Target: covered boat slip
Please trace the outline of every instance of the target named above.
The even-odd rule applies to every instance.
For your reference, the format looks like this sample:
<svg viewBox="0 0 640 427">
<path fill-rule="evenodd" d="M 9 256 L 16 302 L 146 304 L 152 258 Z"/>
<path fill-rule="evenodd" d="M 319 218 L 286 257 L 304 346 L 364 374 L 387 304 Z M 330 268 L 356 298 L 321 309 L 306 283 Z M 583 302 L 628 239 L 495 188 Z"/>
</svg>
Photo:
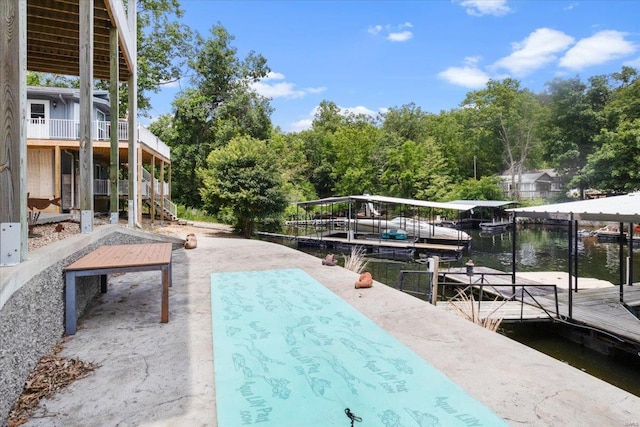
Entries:
<svg viewBox="0 0 640 427">
<path fill-rule="evenodd" d="M 350 246 L 360 245 L 366 247 L 414 249 L 417 253 L 442 255 L 459 259 L 463 249 L 470 239 L 465 232 L 447 229 L 448 235 L 440 239 L 433 231 L 425 239 L 425 233 L 429 233 L 429 228 L 442 228 L 435 225 L 436 216 L 434 212 L 453 211 L 457 213 L 473 209 L 477 205 L 468 205 L 427 201 L 372 195 L 355 195 L 342 197 L 334 197 L 296 203 L 298 208 L 303 208 L 304 214 L 298 210 L 295 220 L 288 221 L 287 225 L 292 228 L 293 238 L 299 242 L 320 242 Z M 359 205 L 367 212 L 363 215 L 358 213 Z M 387 212 L 387 208 L 394 209 L 397 214 L 391 215 Z M 427 227 L 417 224 L 424 221 Z"/>
</svg>

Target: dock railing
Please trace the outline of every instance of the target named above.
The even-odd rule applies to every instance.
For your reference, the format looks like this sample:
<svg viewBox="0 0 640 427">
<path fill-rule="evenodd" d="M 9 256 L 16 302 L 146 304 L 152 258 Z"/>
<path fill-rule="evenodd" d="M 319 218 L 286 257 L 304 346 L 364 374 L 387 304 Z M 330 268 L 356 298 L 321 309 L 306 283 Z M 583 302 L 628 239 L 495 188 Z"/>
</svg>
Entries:
<svg viewBox="0 0 640 427">
<path fill-rule="evenodd" d="M 463 292 L 478 291 L 477 307 L 479 311 L 486 294 L 495 297 L 500 298 L 504 301 L 515 301 L 520 303 L 520 319 L 510 319 L 524 321 L 524 311 L 525 305 L 536 307 L 543 311 L 550 319 L 560 319 L 559 309 L 558 290 L 556 284 L 519 284 L 489 283 L 488 276 L 512 276 L 511 273 L 476 273 L 470 279 L 469 283 L 463 283 L 458 280 L 447 282 L 448 281 L 433 280 L 433 274 L 424 270 L 400 270 L 396 288 L 402 291 L 429 300 L 433 305 L 437 305 L 439 287 L 442 286 L 445 291 L 442 295 L 446 295 L 446 288 L 463 287 Z M 553 294 L 553 308 L 539 300 L 541 295 L 549 296 Z M 444 272 L 438 275 L 446 280 L 448 274 Z M 449 276 L 460 276 L 464 273 L 450 273 Z M 481 276 L 475 281 L 471 280 L 476 276 Z M 424 287 L 420 286 L 424 281 Z M 505 292 L 505 288 L 511 290 Z"/>
</svg>

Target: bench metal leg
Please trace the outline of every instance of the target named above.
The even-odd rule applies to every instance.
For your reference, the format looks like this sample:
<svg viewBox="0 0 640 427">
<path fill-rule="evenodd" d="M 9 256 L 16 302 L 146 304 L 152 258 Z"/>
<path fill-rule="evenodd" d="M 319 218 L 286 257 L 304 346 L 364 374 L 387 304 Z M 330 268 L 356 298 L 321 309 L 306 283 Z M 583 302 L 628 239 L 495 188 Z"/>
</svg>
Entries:
<svg viewBox="0 0 640 427">
<path fill-rule="evenodd" d="M 76 331 L 76 276 L 75 272 L 67 272 L 66 275 L 65 298 L 65 335 L 74 335 Z"/>
<path fill-rule="evenodd" d="M 161 270 L 162 276 L 162 290 L 161 313 L 161 323 L 168 323 L 169 319 L 169 313 L 168 309 L 169 305 L 169 287 L 171 279 L 170 276 L 170 263 L 169 265 L 163 266 Z"/>
<path fill-rule="evenodd" d="M 108 282 L 108 276 L 105 274 L 100 276 L 101 286 L 101 293 L 105 293 L 107 292 Z"/>
</svg>

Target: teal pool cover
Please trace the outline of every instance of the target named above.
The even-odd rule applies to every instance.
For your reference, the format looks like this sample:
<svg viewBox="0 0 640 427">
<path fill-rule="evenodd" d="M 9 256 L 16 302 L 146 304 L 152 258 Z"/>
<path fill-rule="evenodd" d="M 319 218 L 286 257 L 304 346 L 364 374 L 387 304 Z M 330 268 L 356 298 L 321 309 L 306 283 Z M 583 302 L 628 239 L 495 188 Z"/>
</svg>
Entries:
<svg viewBox="0 0 640 427">
<path fill-rule="evenodd" d="M 503 420 L 411 350 L 300 269 L 287 269 L 246 272 L 216 273 L 211 275 L 211 285 L 217 418 L 219 427 L 233 427 L 254 424 L 268 426 L 379 426 L 390 427 L 431 426 L 498 426 L 507 425 Z"/>
</svg>

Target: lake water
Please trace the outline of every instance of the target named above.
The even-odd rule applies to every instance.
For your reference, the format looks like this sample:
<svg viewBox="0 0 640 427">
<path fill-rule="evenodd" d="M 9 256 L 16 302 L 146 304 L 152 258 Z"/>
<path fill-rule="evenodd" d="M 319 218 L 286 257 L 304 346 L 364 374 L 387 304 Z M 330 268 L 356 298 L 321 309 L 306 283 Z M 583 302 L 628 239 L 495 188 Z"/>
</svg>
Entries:
<svg viewBox="0 0 640 427">
<path fill-rule="evenodd" d="M 519 325 L 505 325 L 500 329 L 500 333 L 626 390 L 640 397 L 640 357 L 632 357 L 621 360 L 605 356 L 561 337 L 556 334 L 552 325 L 540 325 L 523 324 Z M 516 241 L 516 271 L 567 271 L 567 227 L 536 226 L 517 229 Z M 619 245 L 615 243 L 599 243 L 595 237 L 579 238 L 578 249 L 578 277 L 591 277 L 609 281 L 614 284 L 619 284 Z M 512 241 L 511 233 L 483 235 L 477 230 L 470 230 L 473 240 L 470 248 L 465 251 L 460 261 L 451 263 L 451 267 L 462 267 L 471 258 L 476 266 L 484 266 L 510 272 L 512 260 Z M 371 272 L 375 279 L 396 288 L 400 271 L 425 269 L 424 265 L 409 261 L 397 261 L 376 259 L 370 261 L 367 270 Z M 634 283 L 640 282 L 640 248 L 634 248 Z M 327 253 L 316 249 L 300 248 L 321 258 Z M 623 256 L 628 256 L 626 245 Z"/>
</svg>

